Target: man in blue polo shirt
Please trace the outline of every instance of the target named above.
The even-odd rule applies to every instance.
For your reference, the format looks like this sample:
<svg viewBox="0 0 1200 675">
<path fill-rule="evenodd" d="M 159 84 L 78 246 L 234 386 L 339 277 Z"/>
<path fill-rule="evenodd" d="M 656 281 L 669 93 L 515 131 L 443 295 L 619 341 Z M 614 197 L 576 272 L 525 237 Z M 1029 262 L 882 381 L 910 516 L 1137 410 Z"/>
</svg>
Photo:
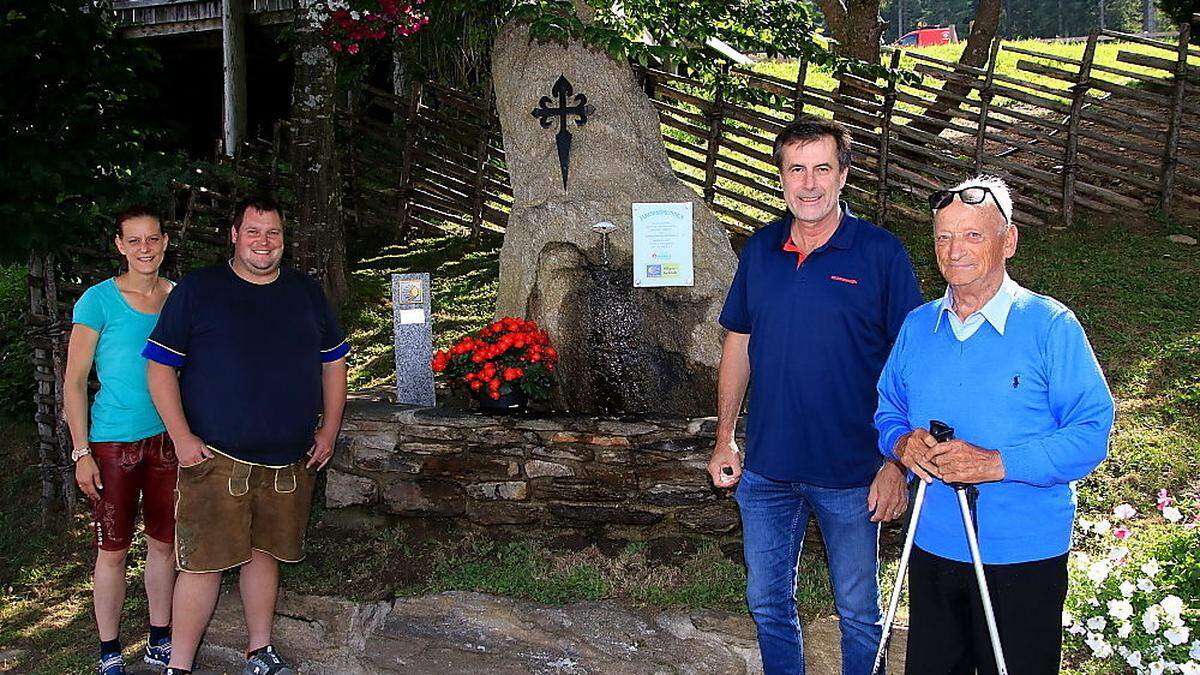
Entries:
<svg viewBox="0 0 1200 675">
<path fill-rule="evenodd" d="M 906 673 L 997 673 L 959 505 L 950 483 L 977 484 L 976 529 L 1007 671 L 1021 675 L 1048 675 L 1059 672 L 1062 609 L 1067 589 L 1067 555 L 1075 509 L 1074 482 L 1089 474 L 1105 457 L 1113 418 L 1113 399 L 1076 315 L 1056 300 L 1022 288 L 1006 274 L 1006 260 L 1015 254 L 1019 234 L 1012 222 L 1012 199 L 1005 183 L 984 175 L 931 195 L 937 262 L 949 286 L 943 297 L 920 306 L 907 317 L 878 383 L 879 405 L 875 418 L 881 452 L 890 459 L 900 458 L 918 477 L 929 482 L 909 567 L 910 610 Z M 955 428 L 957 440 L 939 443 L 925 429 L 934 418 Z"/>
<path fill-rule="evenodd" d="M 195 652 L 216 603 L 223 570 L 240 567 L 240 587 L 248 633 L 246 675 L 284 675 L 293 673 L 270 644 L 279 582 L 278 563 L 301 561 L 315 474 L 329 460 L 340 428 L 346 395 L 346 356 L 350 347 L 320 287 L 301 272 L 280 267 L 284 246 L 284 218 L 278 203 L 260 196 L 238 204 L 230 231 L 235 253 L 229 262 L 193 272 L 180 281 L 167 302 L 142 354 L 149 360 L 148 382 L 153 401 L 174 443 L 180 466 L 176 492 L 176 564 L 181 573 L 175 586 L 173 606 L 173 649 L 167 674 L 190 673 Z"/>
<path fill-rule="evenodd" d="M 843 674 L 868 675 L 881 634 L 877 558 L 879 522 L 897 519 L 907 507 L 906 480 L 896 463 L 884 461 L 876 451 L 877 437 L 871 421 L 876 404 L 875 383 L 905 315 L 922 300 L 906 249 L 894 235 L 851 214 L 840 198 L 851 165 L 851 138 L 843 126 L 831 121 L 812 119 L 795 122 L 779 133 L 773 148 L 789 213 L 755 232 L 742 249 L 739 266 L 719 320 L 726 330 L 718 379 L 718 422 L 716 444 L 707 470 L 717 487 L 737 487 L 748 575 L 747 600 L 756 625 L 764 669 L 768 674 L 805 672 L 801 630 L 794 598 L 798 560 L 810 516 L 815 516 L 824 539 L 842 636 Z M 750 392 L 744 467 L 734 436 L 735 425 L 748 384 Z"/>
</svg>

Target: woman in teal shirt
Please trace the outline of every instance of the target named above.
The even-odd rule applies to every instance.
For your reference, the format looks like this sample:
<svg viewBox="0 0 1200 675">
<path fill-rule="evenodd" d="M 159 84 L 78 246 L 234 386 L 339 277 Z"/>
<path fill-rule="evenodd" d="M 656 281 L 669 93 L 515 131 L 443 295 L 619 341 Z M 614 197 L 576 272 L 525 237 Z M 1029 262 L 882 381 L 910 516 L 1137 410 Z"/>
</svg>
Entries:
<svg viewBox="0 0 1200 675">
<path fill-rule="evenodd" d="M 164 667 L 169 660 L 171 603 L 175 576 L 174 555 L 174 494 L 177 464 L 173 446 L 152 403 L 146 383 L 146 361 L 139 355 L 173 284 L 158 275 L 168 241 L 158 217 L 149 209 L 138 205 L 116 217 L 116 246 L 127 262 L 128 271 L 88 288 L 75 305 L 65 374 L 64 414 L 71 434 L 77 484 L 92 502 L 97 556 L 94 569 L 93 598 L 100 643 L 99 675 L 123 675 L 125 671 L 119 636 L 120 617 L 126 591 L 125 570 L 140 499 L 148 549 L 145 578 L 151 620 L 145 662 Z M 100 386 L 88 416 L 88 377 L 94 363 Z"/>
</svg>

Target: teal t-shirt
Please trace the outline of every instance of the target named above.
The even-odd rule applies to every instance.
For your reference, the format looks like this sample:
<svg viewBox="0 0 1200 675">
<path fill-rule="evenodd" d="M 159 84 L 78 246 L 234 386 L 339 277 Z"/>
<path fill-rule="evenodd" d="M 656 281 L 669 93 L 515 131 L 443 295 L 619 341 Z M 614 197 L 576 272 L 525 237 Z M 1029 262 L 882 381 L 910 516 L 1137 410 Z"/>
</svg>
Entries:
<svg viewBox="0 0 1200 675">
<path fill-rule="evenodd" d="M 112 277 L 87 289 L 75 304 L 72 322 L 88 326 L 99 333 L 94 360 L 100 387 L 91 409 L 89 442 L 130 442 L 153 436 L 166 430 L 149 395 L 146 376 L 147 362 L 140 354 L 159 316 L 136 311 L 124 298 Z"/>
</svg>

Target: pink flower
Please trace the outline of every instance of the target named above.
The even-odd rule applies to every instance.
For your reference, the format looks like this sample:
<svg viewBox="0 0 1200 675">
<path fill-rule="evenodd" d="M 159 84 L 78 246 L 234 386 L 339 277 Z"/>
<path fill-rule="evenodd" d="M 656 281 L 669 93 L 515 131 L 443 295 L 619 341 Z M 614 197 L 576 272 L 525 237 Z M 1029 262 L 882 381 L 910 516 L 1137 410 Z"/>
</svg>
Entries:
<svg viewBox="0 0 1200 675">
<path fill-rule="evenodd" d="M 1175 501 L 1172 497 L 1170 497 L 1167 489 L 1163 488 L 1158 491 L 1158 496 L 1156 508 L 1161 511 Z"/>
<path fill-rule="evenodd" d="M 1118 527 L 1114 529 L 1113 534 L 1118 540 L 1123 540 L 1130 536 L 1131 533 L 1130 530 L 1124 527 Z"/>
<path fill-rule="evenodd" d="M 346 48 L 347 52 L 352 55 L 359 53 L 360 49 L 359 45 L 356 43 L 350 43 Z"/>
</svg>

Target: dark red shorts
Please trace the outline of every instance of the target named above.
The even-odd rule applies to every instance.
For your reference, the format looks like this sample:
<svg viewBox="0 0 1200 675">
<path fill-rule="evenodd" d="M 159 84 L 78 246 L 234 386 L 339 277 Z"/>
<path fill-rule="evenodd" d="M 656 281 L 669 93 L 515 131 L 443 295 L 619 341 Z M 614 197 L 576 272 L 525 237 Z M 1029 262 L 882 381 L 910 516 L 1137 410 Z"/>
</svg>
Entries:
<svg viewBox="0 0 1200 675">
<path fill-rule="evenodd" d="M 131 442 L 99 442 L 91 444 L 92 454 L 98 466 L 103 487 L 99 499 L 92 502 L 96 546 L 103 550 L 115 551 L 128 548 L 132 543 L 140 495 L 146 536 L 171 544 L 174 539 L 174 496 L 178 466 L 173 444 L 165 432 L 154 436 Z"/>
</svg>

